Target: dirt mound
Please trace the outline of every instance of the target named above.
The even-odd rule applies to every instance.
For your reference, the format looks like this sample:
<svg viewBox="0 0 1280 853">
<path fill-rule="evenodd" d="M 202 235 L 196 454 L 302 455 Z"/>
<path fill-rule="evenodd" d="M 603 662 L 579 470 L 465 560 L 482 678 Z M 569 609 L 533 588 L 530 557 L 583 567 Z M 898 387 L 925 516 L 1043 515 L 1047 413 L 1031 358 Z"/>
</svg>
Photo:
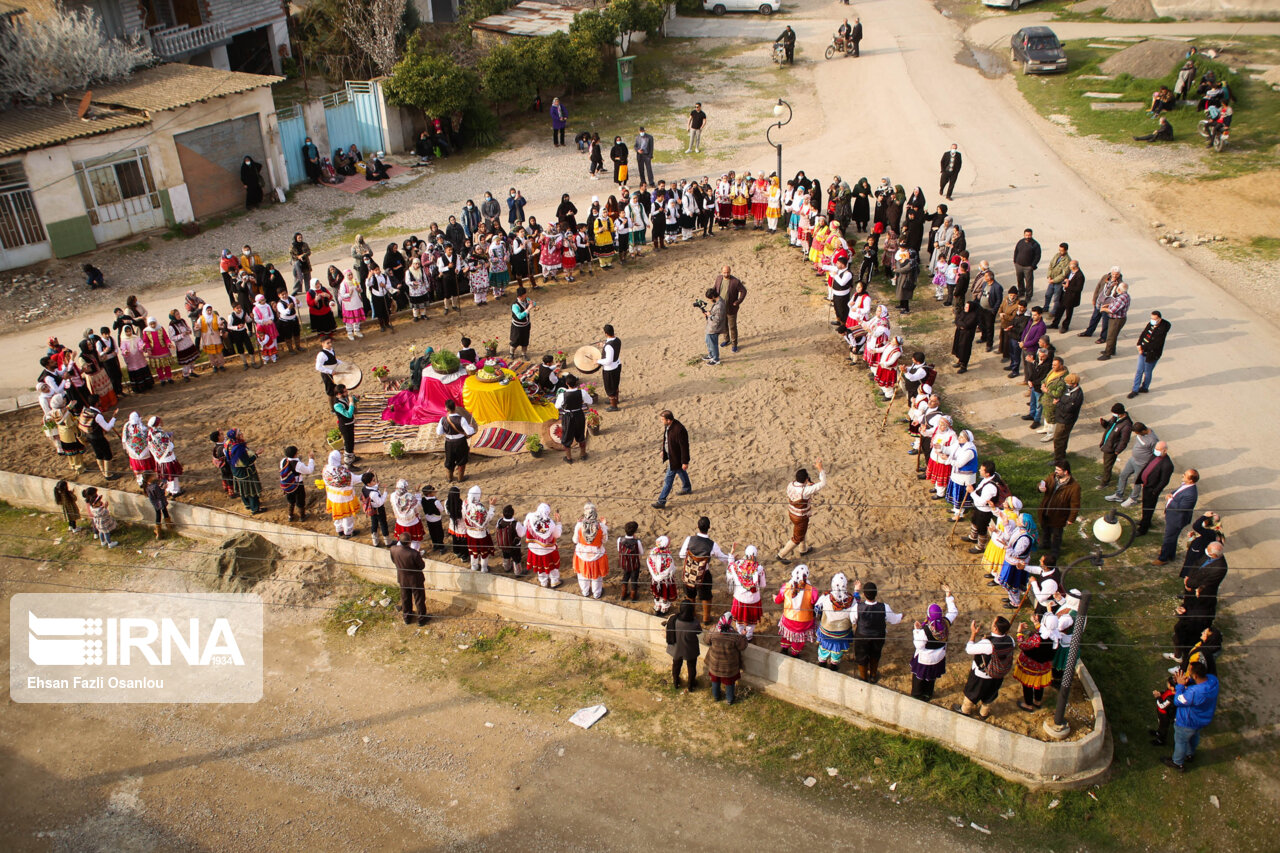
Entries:
<svg viewBox="0 0 1280 853">
<path fill-rule="evenodd" d="M 1158 79 L 1168 74 L 1184 61 L 1187 47 L 1184 43 L 1155 40 L 1150 40 L 1135 44 L 1111 56 L 1100 65 L 1100 69 L 1106 74 L 1128 74 L 1139 79 Z"/>
<path fill-rule="evenodd" d="M 1154 20 L 1157 16 L 1150 0 L 1085 0 L 1070 7 L 1070 11 L 1085 14 L 1101 9 L 1105 17 L 1120 20 Z"/>
<path fill-rule="evenodd" d="M 271 576 L 260 581 L 254 588 L 265 604 L 284 607 L 323 606 L 332 600 L 351 596 L 360 588 L 358 582 L 346 571 L 336 565 L 332 558 L 314 549 L 305 549 L 282 556 L 278 561 L 276 571 Z"/>
<path fill-rule="evenodd" d="M 258 534 L 250 532 L 244 532 L 226 539 L 221 544 L 217 553 L 204 560 L 203 570 L 212 575 L 211 586 L 229 591 L 245 591 L 275 572 L 280 553 L 276 546 Z"/>
</svg>

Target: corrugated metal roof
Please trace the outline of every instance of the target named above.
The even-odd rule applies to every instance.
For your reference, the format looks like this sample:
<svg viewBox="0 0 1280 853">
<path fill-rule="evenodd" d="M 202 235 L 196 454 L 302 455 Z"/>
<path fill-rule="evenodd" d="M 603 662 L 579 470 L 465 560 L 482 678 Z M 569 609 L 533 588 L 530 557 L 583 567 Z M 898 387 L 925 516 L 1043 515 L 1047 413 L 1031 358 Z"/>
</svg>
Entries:
<svg viewBox="0 0 1280 853">
<path fill-rule="evenodd" d="M 17 108 L 0 113 L 0 156 L 46 147 L 77 138 L 91 136 L 124 128 L 148 125 L 150 120 L 145 116 L 129 112 L 119 111 L 92 118 L 78 119 L 75 112 L 77 104 L 53 106 Z"/>
<path fill-rule="evenodd" d="M 18 2 L 14 2 L 11 0 L 0 0 L 0 17 L 14 15 L 27 11 L 25 6 Z"/>
<path fill-rule="evenodd" d="M 472 28 L 512 35 L 525 36 L 547 36 L 557 32 L 567 33 L 574 17 L 582 9 L 535 0 L 523 0 L 514 6 L 501 13 L 489 16 L 472 24 Z"/>
<path fill-rule="evenodd" d="M 94 102 L 153 112 L 172 109 L 217 97 L 229 95 L 280 82 L 283 77 L 251 74 L 178 63 L 167 63 L 137 72 L 121 83 L 110 84 L 94 89 Z"/>
<path fill-rule="evenodd" d="M 129 80 L 93 90 L 92 107 L 87 118 L 77 119 L 75 113 L 79 98 L 69 97 L 65 104 L 43 107 L 22 107 L 0 112 L 0 156 L 46 147 L 74 139 L 150 124 L 149 114 L 177 108 L 218 97 L 235 94 L 275 83 L 284 78 L 227 71 L 205 67 L 171 63 L 136 72 Z"/>
</svg>

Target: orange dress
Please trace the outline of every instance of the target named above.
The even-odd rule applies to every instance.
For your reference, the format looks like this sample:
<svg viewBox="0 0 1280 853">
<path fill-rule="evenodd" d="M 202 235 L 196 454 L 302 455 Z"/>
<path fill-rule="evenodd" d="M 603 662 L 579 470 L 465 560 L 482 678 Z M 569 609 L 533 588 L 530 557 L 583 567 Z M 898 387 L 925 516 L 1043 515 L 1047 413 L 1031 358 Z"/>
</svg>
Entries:
<svg viewBox="0 0 1280 853">
<path fill-rule="evenodd" d="M 603 578 L 607 576 L 609 569 L 608 559 L 605 550 L 607 531 L 603 523 L 598 524 L 595 536 L 587 540 L 580 521 L 575 527 L 573 534 L 574 550 L 574 571 L 581 577 L 592 579 Z"/>
</svg>

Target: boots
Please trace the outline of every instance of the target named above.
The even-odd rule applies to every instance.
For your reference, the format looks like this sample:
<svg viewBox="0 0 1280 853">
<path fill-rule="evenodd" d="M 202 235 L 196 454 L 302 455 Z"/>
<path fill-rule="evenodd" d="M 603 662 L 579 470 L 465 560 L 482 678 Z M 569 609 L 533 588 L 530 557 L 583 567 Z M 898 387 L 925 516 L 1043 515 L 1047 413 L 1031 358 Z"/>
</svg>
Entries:
<svg viewBox="0 0 1280 853">
<path fill-rule="evenodd" d="M 878 683 L 879 678 L 878 671 L 879 660 L 875 660 L 870 663 L 868 668 L 869 670 L 869 679 L 870 683 Z"/>
<path fill-rule="evenodd" d="M 466 478 L 466 464 L 458 465 L 458 483 L 465 482 Z"/>
<path fill-rule="evenodd" d="M 585 461 L 588 457 L 587 444 L 583 442 L 580 446 L 580 458 Z"/>
<path fill-rule="evenodd" d="M 963 697 L 961 705 L 956 709 L 962 714 L 966 716 L 971 716 L 976 706 L 968 697 Z"/>
<path fill-rule="evenodd" d="M 1055 424 L 1047 424 L 1045 432 L 1041 439 L 1041 443 L 1048 443 L 1053 441 L 1057 425 Z"/>
<path fill-rule="evenodd" d="M 703 624 L 708 624 L 713 621 L 711 611 L 711 603 L 706 601 L 701 602 L 702 620 Z"/>
<path fill-rule="evenodd" d="M 870 680 L 868 675 L 869 669 L 867 665 L 863 664 L 858 664 L 858 676 L 860 680 L 867 682 Z"/>
<path fill-rule="evenodd" d="M 158 540 L 162 539 L 163 534 L 162 531 L 162 525 L 158 522 L 154 527 L 154 538 Z"/>
<path fill-rule="evenodd" d="M 776 558 L 781 562 L 786 563 L 790 562 L 789 558 L 795 547 L 795 543 L 789 540 L 788 540 L 780 550 Z"/>
<path fill-rule="evenodd" d="M 609 396 L 609 405 L 606 407 L 606 411 L 619 411 L 618 402 L 618 397 L 614 396 Z"/>
<path fill-rule="evenodd" d="M 572 451 L 572 445 L 567 445 L 565 451 L 565 458 L 564 456 L 566 462 L 572 464 L 573 460 Z"/>
<path fill-rule="evenodd" d="M 288 511 L 288 522 L 292 522 L 295 521 L 294 507 L 290 503 Z"/>
</svg>

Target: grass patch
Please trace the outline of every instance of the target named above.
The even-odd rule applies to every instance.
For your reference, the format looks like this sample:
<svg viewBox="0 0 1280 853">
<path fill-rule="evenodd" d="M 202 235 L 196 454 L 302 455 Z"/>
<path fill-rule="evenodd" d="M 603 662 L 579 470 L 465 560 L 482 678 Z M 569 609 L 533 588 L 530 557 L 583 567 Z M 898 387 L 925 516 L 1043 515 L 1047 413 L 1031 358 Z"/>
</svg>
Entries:
<svg viewBox="0 0 1280 853">
<path fill-rule="evenodd" d="M 353 217 L 344 219 L 342 223 L 342 228 L 346 231 L 356 234 L 367 234 L 371 230 L 390 214 L 386 212 L 376 212 L 365 217 Z"/>
<path fill-rule="evenodd" d="M 1179 62 L 1161 77 L 1145 79 L 1121 73 L 1110 80 L 1088 80 L 1081 77 L 1105 74 L 1099 66 L 1116 51 L 1088 47 L 1089 40 L 1076 40 L 1065 43 L 1069 63 L 1067 73 L 1056 75 L 1015 75 L 1020 91 L 1042 116 L 1063 115 L 1069 117 L 1078 134 L 1096 136 L 1111 142 L 1132 143 L 1132 137 L 1153 130 L 1155 121 L 1147 116 L 1145 108 L 1154 90 L 1163 85 L 1174 88 Z M 1212 178 L 1231 177 L 1275 166 L 1273 147 L 1280 143 L 1280 95 L 1261 82 L 1230 71 L 1226 62 L 1207 60 L 1202 53 L 1196 64 L 1200 74 L 1210 68 L 1227 81 L 1235 98 L 1233 134 L 1226 153 L 1204 157 Z M 1174 145 L 1205 146 L 1196 129 L 1201 115 L 1191 107 L 1181 107 L 1168 116 L 1174 128 Z M 1122 102 L 1142 102 L 1143 108 L 1133 112 L 1092 110 L 1093 101 L 1082 96 L 1089 91 L 1120 93 Z M 1240 56 L 1232 54 L 1231 63 L 1243 62 Z M 1253 40 L 1262 48 L 1269 42 Z"/>
<path fill-rule="evenodd" d="M 149 238 L 145 238 L 119 247 L 115 250 L 122 254 L 139 253 L 148 252 L 151 248 L 151 244 Z"/>
<path fill-rule="evenodd" d="M 396 613 L 395 606 L 400 595 L 396 588 L 361 582 L 361 589 L 357 594 L 345 600 L 332 610 L 326 620 L 326 627 L 332 631 L 345 633 L 354 620 L 358 620 L 361 624 L 359 632 L 367 632 L 376 627 L 391 624 Z M 380 602 L 390 598 L 388 605 L 383 606 Z"/>
<path fill-rule="evenodd" d="M 324 225 L 331 226 L 336 224 L 343 218 L 354 211 L 354 207 L 349 206 L 332 208 L 326 215 L 322 221 Z"/>
<path fill-rule="evenodd" d="M 522 166 L 518 166 L 513 171 L 514 174 L 521 175 L 533 175 L 538 174 L 540 170 L 536 167 Z"/>
</svg>

